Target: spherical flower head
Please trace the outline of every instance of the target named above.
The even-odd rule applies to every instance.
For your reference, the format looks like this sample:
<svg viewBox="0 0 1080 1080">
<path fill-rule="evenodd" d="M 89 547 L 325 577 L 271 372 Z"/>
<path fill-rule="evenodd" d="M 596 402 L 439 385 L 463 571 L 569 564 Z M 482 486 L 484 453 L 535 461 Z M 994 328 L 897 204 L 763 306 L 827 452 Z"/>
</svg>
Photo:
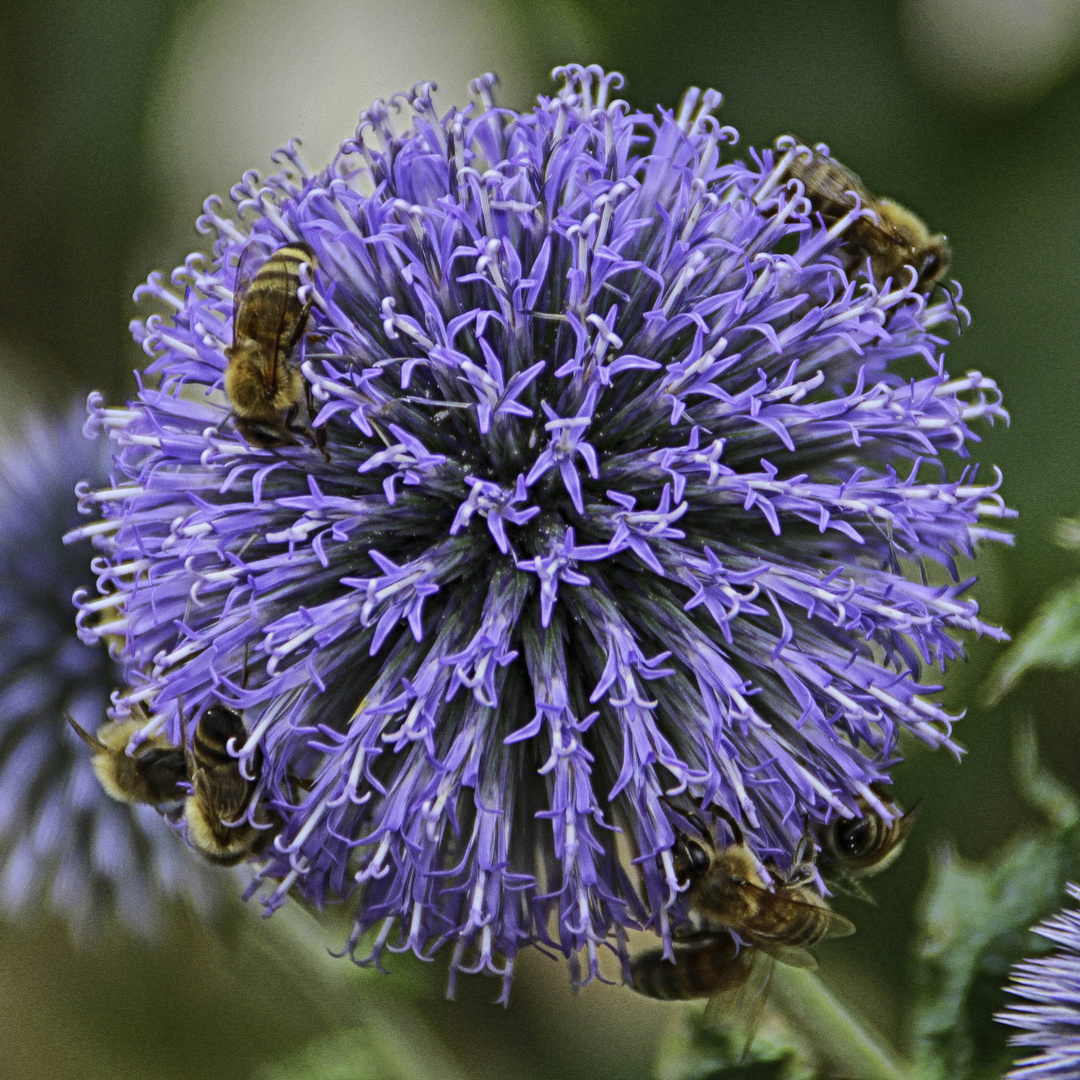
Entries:
<svg viewBox="0 0 1080 1080">
<path fill-rule="evenodd" d="M 1080 1075 L 1080 910 L 1066 909 L 1036 926 L 1035 933 L 1059 946 L 1059 950 L 1048 956 L 1022 961 L 1012 968 L 1012 983 L 1006 987 L 1007 992 L 1024 1000 L 996 1016 L 999 1021 L 1022 1030 L 1010 1038 L 1011 1045 L 1039 1048 L 1042 1052 L 1022 1060 L 1006 1075 L 1011 1080 L 1071 1080 Z M 1073 900 L 1080 900 L 1080 886 L 1069 884 L 1066 891 Z"/>
<path fill-rule="evenodd" d="M 290 171 L 262 184 L 250 173 L 233 191 L 236 219 L 209 200 L 201 224 L 217 236 L 210 264 L 193 255 L 173 276 L 182 298 L 153 276 L 147 289 L 172 310 L 135 327 L 160 382 L 125 408 L 91 407 L 117 444 L 117 488 L 100 495 L 101 590 L 119 609 L 130 683 L 172 739 L 215 703 L 242 710 L 250 737 L 236 752 L 259 788 L 248 820 L 281 822 L 262 874 L 311 903 L 355 904 L 354 958 L 378 958 L 384 949 L 452 950 L 452 970 L 509 971 L 518 948 L 538 941 L 576 960 L 575 979 L 595 976 L 602 946 L 625 955 L 625 927 L 650 926 L 667 939 L 683 908 L 670 854 L 681 807 L 721 808 L 742 822 L 756 855 L 787 865 L 807 825 L 855 813 L 860 796 L 876 808 L 902 733 L 951 749 L 951 719 L 927 694 L 920 672 L 960 653 L 956 631 L 987 632 L 953 566 L 981 538 L 1004 538 L 979 520 L 1006 515 L 999 496 L 964 465 L 975 420 L 1003 415 L 993 382 L 975 373 L 953 380 L 943 368 L 941 336 L 962 311 L 948 295 L 931 304 L 906 280 L 879 289 L 841 262 L 842 225 L 826 231 L 796 184 L 785 185 L 772 151 L 725 161 L 734 133 L 711 117 L 720 95 L 691 91 L 678 113 L 641 114 L 611 96 L 621 77 L 578 67 L 562 70 L 563 89 L 524 115 L 494 106 L 489 76 L 474 83 L 478 103 L 437 117 L 425 85 L 390 105 L 413 112 L 403 133 L 378 101 L 329 167 L 313 174 L 290 145 Z M 237 264 L 253 244 L 266 254 L 299 240 L 316 256 L 299 270 L 298 301 L 312 303 L 310 323 L 290 362 L 302 371 L 329 460 L 307 442 L 259 450 L 241 439 L 220 390 L 232 335 Z"/>
<path fill-rule="evenodd" d="M 151 808 L 122 806 L 107 797 L 96 779 L 87 748 L 64 719 L 67 714 L 91 733 L 102 724 L 120 674 L 103 647 L 83 644 L 76 635 L 70 597 L 78 589 L 94 588 L 90 544 L 63 546 L 64 533 L 78 523 L 75 484 L 89 478 L 95 486 L 108 486 L 109 444 L 83 438 L 82 407 L 54 420 L 37 414 L 25 419 L 21 436 L 0 448 L 0 907 L 10 913 L 39 912 L 45 905 L 67 919 L 79 937 L 112 911 L 132 930 L 143 935 L 156 928 L 162 897 L 185 896 L 204 911 L 219 887 L 177 842 L 167 824 Z"/>
</svg>

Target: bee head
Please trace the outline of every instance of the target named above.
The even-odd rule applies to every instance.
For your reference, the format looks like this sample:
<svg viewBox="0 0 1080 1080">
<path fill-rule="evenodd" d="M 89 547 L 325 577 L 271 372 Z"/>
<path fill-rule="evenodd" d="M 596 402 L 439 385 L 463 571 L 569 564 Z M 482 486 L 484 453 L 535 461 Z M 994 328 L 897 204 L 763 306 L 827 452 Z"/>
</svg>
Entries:
<svg viewBox="0 0 1080 1080">
<path fill-rule="evenodd" d="M 921 263 L 918 268 L 919 273 L 918 282 L 920 291 L 927 292 L 944 276 L 948 269 L 951 257 L 951 251 L 945 237 L 941 235 L 933 236 L 924 249 Z"/>
<path fill-rule="evenodd" d="M 199 720 L 199 731 L 222 746 L 227 745 L 229 739 L 237 739 L 242 743 L 246 737 L 246 733 L 241 716 L 233 710 L 220 704 L 209 707 Z"/>
<path fill-rule="evenodd" d="M 701 878 L 708 870 L 712 862 L 712 858 L 708 850 L 700 843 L 684 835 L 679 835 L 674 848 L 674 868 L 677 879 L 681 885 L 689 884 Z"/>
</svg>

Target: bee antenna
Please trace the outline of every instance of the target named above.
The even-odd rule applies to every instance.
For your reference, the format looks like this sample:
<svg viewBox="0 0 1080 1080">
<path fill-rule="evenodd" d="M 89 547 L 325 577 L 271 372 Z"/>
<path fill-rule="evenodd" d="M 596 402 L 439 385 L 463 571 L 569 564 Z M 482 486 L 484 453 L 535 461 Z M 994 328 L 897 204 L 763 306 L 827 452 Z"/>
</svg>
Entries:
<svg viewBox="0 0 1080 1080">
<path fill-rule="evenodd" d="M 809 814 L 804 817 L 804 829 L 794 854 L 794 866 L 814 863 L 816 847 L 814 836 L 811 828 Z"/>
<path fill-rule="evenodd" d="M 675 803 L 673 799 L 666 795 L 660 797 L 671 809 L 685 818 L 706 838 L 711 837 L 712 831 L 698 813 L 693 809 L 688 809 Z"/>
<path fill-rule="evenodd" d="M 187 731 L 187 723 L 184 711 L 182 695 L 177 698 L 177 708 L 181 726 L 181 744 L 184 751 L 185 763 L 188 774 L 188 779 L 193 780 L 195 773 L 195 763 L 193 751 L 189 745 Z"/>
<path fill-rule="evenodd" d="M 714 812 L 727 824 L 732 833 L 733 839 L 736 844 L 741 846 L 745 844 L 745 837 L 741 827 L 733 816 L 721 805 L 718 804 L 713 807 Z"/>
<path fill-rule="evenodd" d="M 70 714 L 65 713 L 65 718 L 79 737 L 83 741 L 95 752 L 105 751 L 107 748 L 104 743 L 95 736 L 88 732 L 76 722 Z"/>
</svg>

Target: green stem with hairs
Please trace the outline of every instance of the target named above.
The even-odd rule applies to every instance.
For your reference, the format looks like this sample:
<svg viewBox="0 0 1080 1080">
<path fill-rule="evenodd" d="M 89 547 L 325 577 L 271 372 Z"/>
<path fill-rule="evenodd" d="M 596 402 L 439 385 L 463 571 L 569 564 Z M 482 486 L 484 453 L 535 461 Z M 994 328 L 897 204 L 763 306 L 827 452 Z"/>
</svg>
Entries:
<svg viewBox="0 0 1080 1080">
<path fill-rule="evenodd" d="M 350 960 L 331 955 L 325 931 L 311 914 L 291 900 L 269 919 L 250 919 L 244 934 L 245 942 L 256 946 L 274 965 L 288 974 L 300 987 L 315 1011 L 336 1028 L 363 1028 L 385 1060 L 392 1061 L 401 1080 L 469 1080 L 413 1007 L 365 984 L 374 980 L 360 972 Z"/>
<path fill-rule="evenodd" d="M 393 1063 L 401 1080 L 469 1080 L 413 1007 L 366 983 L 372 981 L 347 960 L 329 954 L 326 932 L 309 912 L 291 901 L 269 919 L 249 919 L 244 934 L 245 943 L 257 947 L 274 965 L 288 974 L 301 989 L 313 1009 L 332 1027 L 363 1027 L 382 1056 Z M 770 1007 L 780 1014 L 798 1038 L 825 1065 L 837 1075 L 859 1080 L 914 1080 L 914 1068 L 901 1060 L 880 1036 L 851 1013 L 813 973 L 778 963 L 771 978 Z"/>
<path fill-rule="evenodd" d="M 913 1067 L 901 1060 L 878 1033 L 869 1028 L 840 1002 L 813 973 L 778 963 L 773 974 L 770 1004 L 824 1063 L 840 1075 L 861 1080 L 911 1080 L 915 1075 Z"/>
</svg>

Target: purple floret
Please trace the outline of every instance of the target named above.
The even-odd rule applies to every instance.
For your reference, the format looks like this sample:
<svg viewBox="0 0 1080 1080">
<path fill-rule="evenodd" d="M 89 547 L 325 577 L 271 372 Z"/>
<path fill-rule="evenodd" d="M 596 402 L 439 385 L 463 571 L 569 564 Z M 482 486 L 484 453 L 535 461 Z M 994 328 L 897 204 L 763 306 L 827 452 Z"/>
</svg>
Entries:
<svg viewBox="0 0 1080 1080">
<path fill-rule="evenodd" d="M 1012 983 L 1006 987 L 1007 992 L 1023 1000 L 997 1016 L 998 1021 L 1022 1030 L 1010 1038 L 1011 1045 L 1039 1048 L 1041 1053 L 1022 1059 L 1007 1075 L 1008 1080 L 1071 1080 L 1080 1075 L 1080 911 L 1067 908 L 1033 928 L 1035 933 L 1059 946 L 1059 950 L 1048 956 L 1022 961 L 1012 968 Z M 1069 884 L 1066 891 L 1073 900 L 1080 900 L 1080 886 Z"/>
<path fill-rule="evenodd" d="M 0 448 L 0 910 L 30 918 L 49 908 L 67 920 L 77 937 L 84 937 L 111 915 L 142 936 L 158 927 L 164 898 L 184 898 L 206 914 L 220 891 L 220 884 L 186 852 L 163 819 L 152 808 L 121 805 L 106 796 L 93 772 L 89 752 L 65 720 L 68 714 L 87 731 L 95 732 L 106 719 L 111 694 L 121 675 L 103 647 L 83 644 L 76 636 L 70 603 L 73 591 L 93 587 L 92 550 L 87 542 L 64 548 L 63 533 L 79 523 L 74 490 L 79 479 L 108 487 L 109 447 L 102 439 L 90 443 L 82 436 L 82 408 L 77 406 L 62 418 L 26 417 L 19 436 Z"/>
<path fill-rule="evenodd" d="M 510 973 L 517 949 L 536 942 L 572 958 L 575 981 L 596 976 L 602 947 L 625 956 L 625 928 L 647 926 L 668 940 L 682 909 L 668 853 L 676 837 L 672 794 L 739 817 L 758 856 L 788 864 L 807 823 L 848 815 L 890 775 L 901 731 L 952 751 L 951 722 L 921 673 L 961 654 L 958 632 L 990 633 L 954 564 L 981 539 L 1009 539 L 983 520 L 1009 516 L 996 489 L 966 464 L 972 421 L 1005 417 L 994 382 L 974 372 L 954 380 L 943 367 L 944 336 L 965 313 L 947 293 L 929 302 L 905 279 L 879 289 L 845 265 L 796 184 L 776 184 L 773 151 L 725 161 L 735 133 L 712 118 L 720 95 L 690 91 L 678 113 L 641 114 L 612 96 L 622 77 L 576 66 L 559 71 L 563 90 L 524 115 L 493 105 L 490 75 L 473 83 L 478 103 L 437 117 L 426 85 L 369 109 L 330 167 L 313 174 L 290 145 L 287 171 L 263 184 L 250 172 L 234 190 L 235 219 L 209 199 L 199 226 L 217 237 L 210 261 L 194 254 L 172 277 L 183 298 L 152 276 L 144 290 L 172 308 L 134 328 L 152 362 L 137 400 L 120 409 L 92 399 L 90 426 L 115 440 L 118 489 L 86 497 L 98 507 L 99 590 L 114 601 L 131 692 L 178 741 L 180 701 L 189 719 L 219 701 L 243 711 L 250 734 L 240 758 L 264 755 L 258 798 L 285 822 L 263 869 L 272 909 L 291 888 L 313 905 L 348 901 L 356 912 L 351 954 L 377 962 L 384 951 L 452 949 L 452 970 Z M 238 435 L 221 391 L 237 261 L 252 238 L 266 250 L 300 239 L 316 252 L 309 331 L 294 356 L 311 388 L 330 461 L 309 446 L 256 450 Z M 390 114 L 406 110 L 412 124 L 396 134 Z"/>
</svg>

